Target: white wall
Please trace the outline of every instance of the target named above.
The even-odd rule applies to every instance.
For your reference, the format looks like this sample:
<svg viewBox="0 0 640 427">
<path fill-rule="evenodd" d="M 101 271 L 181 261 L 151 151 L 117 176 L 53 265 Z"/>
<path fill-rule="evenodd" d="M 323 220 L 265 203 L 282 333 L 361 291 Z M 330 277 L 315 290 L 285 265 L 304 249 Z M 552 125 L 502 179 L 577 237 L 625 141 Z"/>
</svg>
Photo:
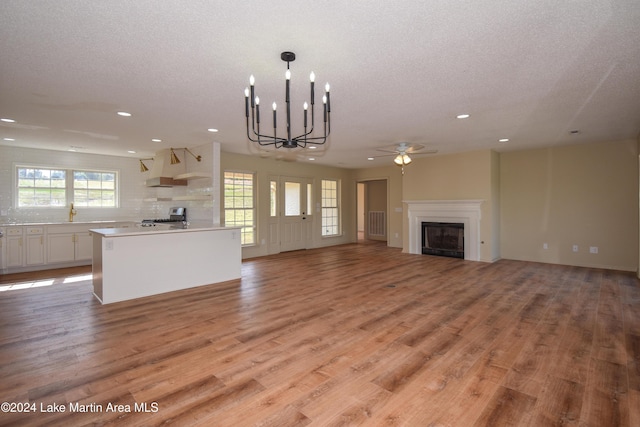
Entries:
<svg viewBox="0 0 640 427">
<path fill-rule="evenodd" d="M 120 192 L 119 207 L 111 209 L 85 208 L 78 207 L 74 221 L 115 220 L 131 220 L 136 221 L 146 218 L 160 218 L 167 217 L 169 208 L 173 206 L 186 206 L 190 220 L 219 220 L 219 173 L 213 173 L 214 164 L 219 164 L 219 156 L 214 160 L 214 153 L 219 151 L 219 144 L 213 143 L 193 148 L 194 153 L 202 155 L 203 159 L 201 163 L 193 162 L 189 163 L 189 169 L 203 170 L 213 174 L 213 179 L 194 180 L 186 187 L 164 188 L 149 188 L 144 185 L 149 173 L 140 173 L 138 158 L 97 155 L 73 152 L 33 149 L 0 145 L 0 223 L 21 222 L 67 222 L 69 207 L 17 209 L 14 201 L 16 184 L 15 169 L 17 165 L 49 167 L 113 170 L 118 172 Z M 203 201 L 153 201 L 159 197 L 184 196 L 193 193 L 212 194 L 211 199 Z"/>
</svg>

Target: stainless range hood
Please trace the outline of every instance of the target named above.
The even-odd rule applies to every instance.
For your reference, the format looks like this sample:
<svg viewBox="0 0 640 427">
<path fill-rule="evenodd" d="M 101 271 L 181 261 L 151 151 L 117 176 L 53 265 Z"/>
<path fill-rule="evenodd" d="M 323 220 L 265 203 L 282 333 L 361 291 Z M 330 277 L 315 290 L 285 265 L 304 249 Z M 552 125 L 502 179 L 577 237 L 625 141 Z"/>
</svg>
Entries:
<svg viewBox="0 0 640 427">
<path fill-rule="evenodd" d="M 172 177 L 185 173 L 185 163 L 183 162 L 179 164 L 171 164 L 170 157 L 170 150 L 167 149 L 157 152 L 154 158 L 152 166 L 149 173 L 149 177 L 146 181 L 146 187 L 162 187 L 185 186 L 188 184 L 187 180 L 176 180 Z"/>
</svg>

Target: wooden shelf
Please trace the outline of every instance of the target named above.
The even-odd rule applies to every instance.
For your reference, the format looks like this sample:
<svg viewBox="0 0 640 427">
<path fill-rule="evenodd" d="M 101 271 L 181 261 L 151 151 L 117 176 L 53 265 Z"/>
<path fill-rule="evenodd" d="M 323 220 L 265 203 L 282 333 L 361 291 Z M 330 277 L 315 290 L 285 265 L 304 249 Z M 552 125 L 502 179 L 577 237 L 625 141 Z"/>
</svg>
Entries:
<svg viewBox="0 0 640 427">
<path fill-rule="evenodd" d="M 202 195 L 190 195 L 171 197 L 158 197 L 146 198 L 142 200 L 145 202 L 149 202 L 172 201 L 202 201 L 211 200 L 212 196 L 208 194 Z"/>
<path fill-rule="evenodd" d="M 142 200 L 146 202 L 165 201 L 170 201 L 174 199 L 170 197 L 153 197 L 151 198 L 146 198 Z"/>
<path fill-rule="evenodd" d="M 211 200 L 212 196 L 208 194 L 203 194 L 205 195 L 194 195 L 178 196 L 173 198 L 173 200 L 180 201 L 194 201 Z"/>
<path fill-rule="evenodd" d="M 203 172 L 189 172 L 191 173 L 186 173 L 174 176 L 173 179 L 176 180 L 187 180 L 205 178 L 211 178 L 212 176 L 211 174 Z"/>
</svg>

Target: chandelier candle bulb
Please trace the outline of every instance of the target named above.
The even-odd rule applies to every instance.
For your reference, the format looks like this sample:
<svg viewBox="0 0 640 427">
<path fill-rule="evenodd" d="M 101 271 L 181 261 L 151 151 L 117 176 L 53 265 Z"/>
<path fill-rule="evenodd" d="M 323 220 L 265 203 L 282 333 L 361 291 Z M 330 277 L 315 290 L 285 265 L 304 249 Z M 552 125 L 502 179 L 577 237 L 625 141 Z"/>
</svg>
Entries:
<svg viewBox="0 0 640 427">
<path fill-rule="evenodd" d="M 326 93 L 326 97 L 327 111 L 330 112 L 330 87 L 329 83 L 326 83 L 325 88 Z"/>
<path fill-rule="evenodd" d="M 310 75 L 310 83 L 311 101 L 311 105 L 314 105 L 314 88 L 315 76 L 314 72 L 311 72 Z"/>
<path fill-rule="evenodd" d="M 256 118 L 256 123 L 259 124 L 260 122 L 259 105 L 259 97 L 256 96 L 255 99 Z"/>
<path fill-rule="evenodd" d="M 304 127 L 306 130 L 307 126 L 307 117 L 308 105 L 306 101 L 303 105 L 304 115 Z"/>
<path fill-rule="evenodd" d="M 323 96 L 324 112 L 324 121 L 326 124 L 327 120 L 327 95 Z"/>
<path fill-rule="evenodd" d="M 249 96 L 249 89 L 247 88 L 246 87 L 244 92 L 245 96 L 245 112 L 247 119 L 249 116 L 249 100 L 248 102 Z"/>
<path fill-rule="evenodd" d="M 276 102 L 273 102 L 272 106 L 273 110 L 273 124 L 274 130 L 275 130 L 277 126 L 276 113 L 277 106 Z"/>
<path fill-rule="evenodd" d="M 255 96 L 254 91 L 254 86 L 255 80 L 253 75 L 251 75 L 250 78 L 250 88 L 251 104 L 251 108 L 254 108 L 255 104 L 254 103 Z"/>
<path fill-rule="evenodd" d="M 290 101 L 290 80 L 291 74 L 289 70 L 288 69 L 285 76 L 286 78 L 286 90 L 285 101 L 288 102 Z"/>
</svg>

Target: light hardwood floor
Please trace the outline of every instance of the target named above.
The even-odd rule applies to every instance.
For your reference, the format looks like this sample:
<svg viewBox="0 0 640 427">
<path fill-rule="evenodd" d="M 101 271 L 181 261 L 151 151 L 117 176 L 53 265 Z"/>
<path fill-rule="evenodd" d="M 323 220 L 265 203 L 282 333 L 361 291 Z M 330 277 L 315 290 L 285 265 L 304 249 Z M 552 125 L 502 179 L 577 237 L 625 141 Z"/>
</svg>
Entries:
<svg viewBox="0 0 640 427">
<path fill-rule="evenodd" d="M 36 403 L 36 413 L 0 413 L 0 425 L 124 425 L 289 426 L 293 425 L 440 426 L 640 426 L 640 284 L 632 273 L 504 260 L 491 264 L 438 257 L 402 254 L 400 250 L 371 242 L 310 250 L 244 261 L 240 280 L 103 306 L 93 297 L 89 269 L 76 269 L 0 278 L 0 402 Z M 41 282 L 28 289 L 6 290 L 12 282 L 55 276 L 54 283 Z M 133 412 L 108 412 L 109 405 L 124 405 Z M 65 413 L 41 412 L 54 404 L 65 408 Z M 135 412 L 136 407 L 146 403 L 149 412 Z M 94 412 L 75 412 L 79 404 Z"/>
</svg>

